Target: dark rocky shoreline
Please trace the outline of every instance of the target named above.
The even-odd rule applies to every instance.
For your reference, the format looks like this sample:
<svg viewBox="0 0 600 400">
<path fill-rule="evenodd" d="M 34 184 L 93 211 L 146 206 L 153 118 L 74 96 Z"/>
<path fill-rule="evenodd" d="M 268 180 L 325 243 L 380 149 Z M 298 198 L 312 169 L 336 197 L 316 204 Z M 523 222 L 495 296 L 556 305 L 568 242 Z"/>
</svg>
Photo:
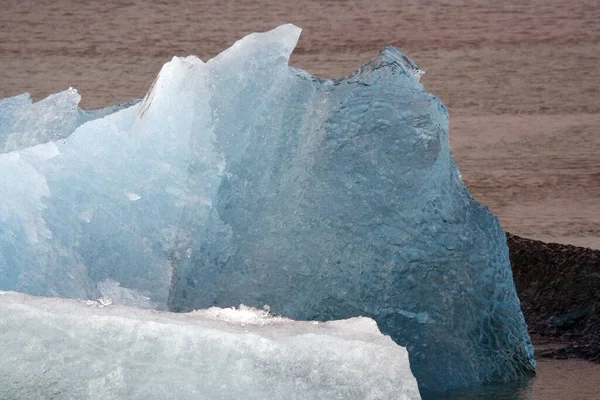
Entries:
<svg viewBox="0 0 600 400">
<path fill-rule="evenodd" d="M 508 244 L 515 283 L 521 302 L 521 306 L 535 344 L 540 343 L 537 357 L 566 358 L 581 358 L 600 363 L 600 251 L 576 246 L 550 243 L 524 238 L 507 233 Z"/>
</svg>

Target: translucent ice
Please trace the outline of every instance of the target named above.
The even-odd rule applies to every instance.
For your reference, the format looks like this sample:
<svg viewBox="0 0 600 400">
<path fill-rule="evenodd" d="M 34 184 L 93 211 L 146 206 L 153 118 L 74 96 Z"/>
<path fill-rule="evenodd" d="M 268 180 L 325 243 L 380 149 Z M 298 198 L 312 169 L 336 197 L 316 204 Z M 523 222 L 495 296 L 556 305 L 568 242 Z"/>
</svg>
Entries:
<svg viewBox="0 0 600 400">
<path fill-rule="evenodd" d="M 364 318 L 318 324 L 271 317 L 264 312 L 246 308 L 239 310 L 210 309 L 187 314 L 159 313 L 113 306 L 87 305 L 71 300 L 35 298 L 15 293 L 0 293 L 0 399 L 40 398 L 107 399 L 338 399 L 420 399 L 417 384 L 410 370 L 407 352 L 378 331 L 374 321 Z"/>
<path fill-rule="evenodd" d="M 534 365 L 531 345 L 512 279 L 506 240 L 496 218 L 472 199 L 451 156 L 448 137 L 448 115 L 445 107 L 418 82 L 421 72 L 402 52 L 390 47 L 352 76 L 337 80 L 320 80 L 287 65 L 300 33 L 297 27 L 288 24 L 269 32 L 249 35 L 206 64 L 195 57 L 175 58 L 165 65 L 142 102 L 80 126 L 66 139 L 0 155 L 0 288 L 40 295 L 95 299 L 110 291 L 121 303 L 185 311 L 213 306 L 270 305 L 275 313 L 299 320 L 326 320 L 368 315 L 377 321 L 382 331 L 409 350 L 412 369 L 421 387 L 435 390 L 521 378 L 531 373 Z"/>
<path fill-rule="evenodd" d="M 85 111 L 78 107 L 81 97 L 73 88 L 49 96 L 43 100 L 33 104 L 28 93 L 17 96 L 0 100 L 0 153 L 8 152 L 21 149 L 42 143 L 54 141 L 68 137 L 77 127 L 88 121 L 106 116 L 136 102 L 127 103 L 99 110 Z"/>
<path fill-rule="evenodd" d="M 18 96 L 6 98 L 0 100 L 0 137 L 3 137 L 5 133 L 16 121 L 23 112 L 32 104 L 30 96 L 27 92 Z"/>
</svg>

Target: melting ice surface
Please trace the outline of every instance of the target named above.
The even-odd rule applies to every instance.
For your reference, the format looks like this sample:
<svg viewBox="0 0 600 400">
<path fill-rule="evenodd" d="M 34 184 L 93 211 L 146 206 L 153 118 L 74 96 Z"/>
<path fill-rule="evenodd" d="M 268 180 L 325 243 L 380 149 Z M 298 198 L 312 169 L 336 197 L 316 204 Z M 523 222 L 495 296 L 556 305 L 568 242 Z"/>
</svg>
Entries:
<svg viewBox="0 0 600 400">
<path fill-rule="evenodd" d="M 97 303 L 83 304 L 74 300 L 36 298 L 21 294 L 0 292 L 0 380 L 0 399 L 44 398 L 77 399 L 276 399 L 398 399 L 415 400 L 420 398 L 416 380 L 411 374 L 407 351 L 379 332 L 374 320 L 363 318 L 315 324 L 273 317 L 260 310 L 244 308 L 238 310 L 213 308 L 188 314 L 161 313 L 124 307 L 104 307 Z"/>
<path fill-rule="evenodd" d="M 38 116 L 27 98 L 18 97 L 0 104 L 0 134 L 8 132 L 12 143 L 0 157 L 0 288 L 37 295 L 96 299 L 109 291 L 120 303 L 180 311 L 212 307 L 269 305 L 274 313 L 298 320 L 326 320 L 365 316 L 375 319 L 381 331 L 409 350 L 411 367 L 421 389 L 437 390 L 525 378 L 531 374 L 536 363 L 512 278 L 505 236 L 496 218 L 472 199 L 450 154 L 447 109 L 418 82 L 421 72 L 405 55 L 391 46 L 349 78 L 322 81 L 287 65 L 301 30 L 293 25 L 283 25 L 270 32 L 249 35 L 206 64 L 196 57 L 176 58 L 165 64 L 142 103 L 83 122 L 72 115 L 77 105 L 51 107 L 59 100 L 47 99 Z M 28 129 L 4 128 L 34 121 L 71 121 L 64 124 L 34 124 Z"/>
</svg>

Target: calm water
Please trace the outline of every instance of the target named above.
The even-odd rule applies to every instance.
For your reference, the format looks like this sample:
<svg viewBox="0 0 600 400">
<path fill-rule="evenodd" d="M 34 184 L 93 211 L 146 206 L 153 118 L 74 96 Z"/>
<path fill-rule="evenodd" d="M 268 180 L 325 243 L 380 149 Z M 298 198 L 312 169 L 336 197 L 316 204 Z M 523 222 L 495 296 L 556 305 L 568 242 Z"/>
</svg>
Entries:
<svg viewBox="0 0 600 400">
<path fill-rule="evenodd" d="M 450 400 L 485 400 L 489 399 L 518 400 L 600 400 L 600 365 L 578 360 L 547 360 L 543 359 L 538 361 L 537 374 L 536 378 L 527 382 L 496 386 L 480 389 L 454 392 L 446 395 L 424 395 L 423 400 L 435 400 L 439 399 Z"/>
<path fill-rule="evenodd" d="M 375 56 L 387 43 L 400 47 L 425 70 L 424 85 L 441 98 L 450 109 L 452 148 L 464 178 L 478 200 L 490 207 L 508 231 L 528 237 L 600 248 L 600 23 L 600 7 L 597 0 L 441 0 L 369 1 L 347 0 L 178 1 L 107 0 L 2 0 L 0 16 L 0 98 L 28 91 L 37 99 L 72 86 L 82 93 L 84 107 L 99 107 L 143 96 L 163 63 L 174 55 L 196 54 L 207 60 L 245 34 L 290 21 L 305 29 L 291 63 L 322 77 L 343 76 Z M 490 389 L 485 394 L 459 393 L 454 398 L 588 399 L 600 399 L 600 366 L 578 361 L 540 361 L 537 379 L 519 386 Z"/>
</svg>

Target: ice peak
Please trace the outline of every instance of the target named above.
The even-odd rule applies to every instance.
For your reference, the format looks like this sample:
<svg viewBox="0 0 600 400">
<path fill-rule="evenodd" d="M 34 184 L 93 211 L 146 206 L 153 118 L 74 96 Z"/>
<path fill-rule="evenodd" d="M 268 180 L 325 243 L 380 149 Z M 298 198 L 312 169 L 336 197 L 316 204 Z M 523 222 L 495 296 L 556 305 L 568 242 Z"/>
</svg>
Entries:
<svg viewBox="0 0 600 400">
<path fill-rule="evenodd" d="M 395 70 L 399 70 L 403 74 L 412 77 L 418 82 L 425 71 L 419 69 L 417 65 L 406 55 L 400 50 L 394 46 L 388 45 L 371 61 L 367 64 L 361 67 L 359 67 L 353 76 L 368 76 L 380 68 L 389 67 Z"/>
<path fill-rule="evenodd" d="M 284 24 L 269 31 L 257 33 L 252 33 L 237 41 L 229 48 L 207 62 L 213 64 L 225 63 L 236 60 L 241 60 L 245 59 L 251 61 L 256 58 L 261 59 L 264 61 L 282 59 L 287 64 L 292 53 L 297 44 L 302 30 L 298 27 L 292 24 Z M 257 59 L 256 62 L 261 62 Z"/>
</svg>

